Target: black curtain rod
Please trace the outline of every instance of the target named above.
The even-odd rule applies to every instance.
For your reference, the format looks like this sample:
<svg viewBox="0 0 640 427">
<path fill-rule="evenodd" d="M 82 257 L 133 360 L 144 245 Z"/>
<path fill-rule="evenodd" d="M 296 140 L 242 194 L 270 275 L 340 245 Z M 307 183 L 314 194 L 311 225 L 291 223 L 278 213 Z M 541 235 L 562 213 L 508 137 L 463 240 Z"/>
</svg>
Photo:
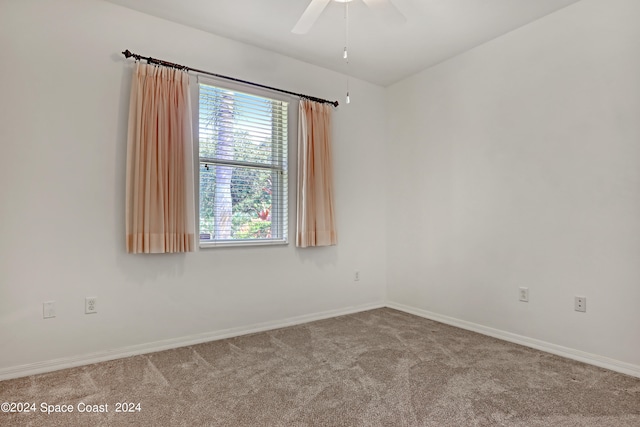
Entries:
<svg viewBox="0 0 640 427">
<path fill-rule="evenodd" d="M 337 108 L 339 104 L 338 101 L 331 101 L 303 94 L 293 92 L 260 84 L 235 78 L 214 73 L 196 69 L 170 62 L 150 57 L 145 57 L 131 52 L 127 49 L 121 53 L 127 58 L 133 57 L 137 60 L 145 60 L 150 64 L 157 64 L 161 65 L 198 73 L 245 84 L 269 90 L 283 93 L 320 103 L 325 103 L 330 104 Z"/>
</svg>

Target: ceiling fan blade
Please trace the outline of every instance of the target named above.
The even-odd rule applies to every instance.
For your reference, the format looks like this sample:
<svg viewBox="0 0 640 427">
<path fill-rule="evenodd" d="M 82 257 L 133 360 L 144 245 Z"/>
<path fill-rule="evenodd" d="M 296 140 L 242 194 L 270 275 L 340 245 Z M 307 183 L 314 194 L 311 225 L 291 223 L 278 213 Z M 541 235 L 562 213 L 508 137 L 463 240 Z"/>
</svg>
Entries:
<svg viewBox="0 0 640 427">
<path fill-rule="evenodd" d="M 299 34 L 303 34 L 307 33 L 319 17 L 330 1 L 331 0 L 312 0 L 309 5 L 300 18 L 292 30 L 293 33 Z"/>
<path fill-rule="evenodd" d="M 362 0 L 380 19 L 389 24 L 398 25 L 406 23 L 406 17 L 402 13 L 390 0 Z"/>
</svg>

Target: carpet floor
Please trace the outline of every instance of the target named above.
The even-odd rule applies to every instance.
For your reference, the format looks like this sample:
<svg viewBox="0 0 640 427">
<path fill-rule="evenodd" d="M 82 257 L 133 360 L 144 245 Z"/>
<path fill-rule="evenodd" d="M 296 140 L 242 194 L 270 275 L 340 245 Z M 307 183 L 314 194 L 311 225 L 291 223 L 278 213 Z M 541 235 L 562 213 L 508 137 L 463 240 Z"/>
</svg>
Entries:
<svg viewBox="0 0 640 427">
<path fill-rule="evenodd" d="M 9 426 L 446 426 L 640 426 L 640 379 L 581 363 L 393 310 L 384 308 L 276 330 L 0 382 L 0 402 L 28 402 L 34 413 L 0 413 L 0 425 Z M 56 412 L 68 408 L 71 404 L 72 413 Z M 109 411 L 88 413 L 87 409 Z"/>
</svg>

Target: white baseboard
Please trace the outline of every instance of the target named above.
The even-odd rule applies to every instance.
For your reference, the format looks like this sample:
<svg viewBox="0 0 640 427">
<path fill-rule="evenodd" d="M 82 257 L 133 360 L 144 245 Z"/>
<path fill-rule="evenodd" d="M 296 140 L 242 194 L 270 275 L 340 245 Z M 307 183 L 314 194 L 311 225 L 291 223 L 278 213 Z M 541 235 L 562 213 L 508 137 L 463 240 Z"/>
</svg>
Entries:
<svg viewBox="0 0 640 427">
<path fill-rule="evenodd" d="M 385 307 L 385 304 L 381 302 L 349 307 L 279 320 L 193 335 L 120 348 L 81 355 L 16 366 L 0 370 L 0 381 L 10 379 L 49 372 L 127 357 L 160 351 L 217 340 L 276 329 L 349 314 Z"/>
<path fill-rule="evenodd" d="M 640 378 L 640 366 L 565 347 L 462 320 L 393 302 L 373 303 L 289 318 L 280 320 L 209 332 L 104 351 L 88 354 L 57 359 L 0 369 L 0 381 L 4 380 L 49 372 L 132 356 L 160 351 L 217 340 L 286 327 L 339 316 L 385 307 L 391 308 L 439 322 L 554 354 L 571 359 Z"/>
<path fill-rule="evenodd" d="M 557 345 L 543 341 L 462 320 L 416 308 L 393 302 L 387 302 L 386 306 L 401 311 L 453 326 L 521 345 L 600 367 L 625 374 L 640 378 L 640 366 L 593 354 Z"/>
</svg>

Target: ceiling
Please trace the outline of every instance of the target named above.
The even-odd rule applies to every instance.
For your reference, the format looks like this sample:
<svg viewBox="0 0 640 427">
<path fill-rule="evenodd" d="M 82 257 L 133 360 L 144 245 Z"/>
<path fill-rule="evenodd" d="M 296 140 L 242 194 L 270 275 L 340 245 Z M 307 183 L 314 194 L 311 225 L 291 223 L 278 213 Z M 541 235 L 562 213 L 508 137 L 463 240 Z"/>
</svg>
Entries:
<svg viewBox="0 0 640 427">
<path fill-rule="evenodd" d="M 309 32 L 303 35 L 293 34 L 291 30 L 311 0 L 106 0 L 132 9 L 286 55 L 310 63 L 340 72 L 383 86 L 387 86 L 413 74 L 576 2 L 580 0 L 390 0 L 407 17 L 404 24 L 388 23 L 375 14 L 360 0 L 354 0 L 349 3 L 349 62 L 348 67 L 342 56 L 345 40 L 345 4 L 331 1 Z"/>
</svg>

